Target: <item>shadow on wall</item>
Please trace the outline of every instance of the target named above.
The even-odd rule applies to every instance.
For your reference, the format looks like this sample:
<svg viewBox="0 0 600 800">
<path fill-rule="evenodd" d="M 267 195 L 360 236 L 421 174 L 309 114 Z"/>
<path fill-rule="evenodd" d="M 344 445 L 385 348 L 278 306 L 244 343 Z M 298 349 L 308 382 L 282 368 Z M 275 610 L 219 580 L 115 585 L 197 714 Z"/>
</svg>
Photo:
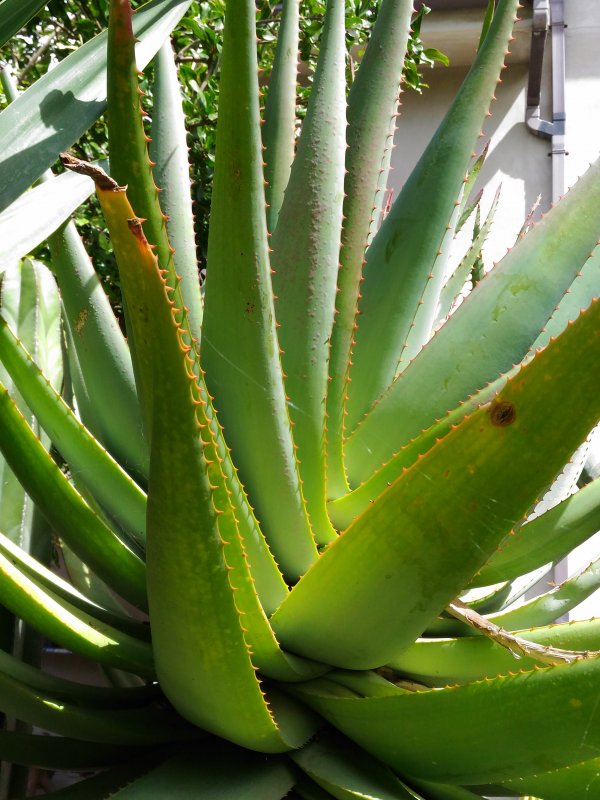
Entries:
<svg viewBox="0 0 600 800">
<path fill-rule="evenodd" d="M 536 216 L 549 208 L 551 195 L 551 164 L 548 156 L 549 142 L 533 136 L 525 126 L 526 87 L 528 76 L 528 64 L 512 64 L 504 73 L 496 93 L 498 98 L 491 106 L 492 116 L 488 119 L 477 149 L 478 153 L 486 141 L 491 138 L 490 151 L 475 188 L 488 187 L 484 195 L 483 210 L 488 209 L 499 182 L 503 186 L 498 211 L 487 248 L 495 261 L 505 253 L 498 249 L 514 239 L 538 196 L 542 194 L 542 202 Z M 410 92 L 403 93 L 401 111 L 395 140 L 396 148 L 393 155 L 390 182 L 396 198 L 408 175 L 451 104 L 466 74 L 463 68 L 436 68 L 423 76 L 431 86 L 420 95 Z"/>
</svg>

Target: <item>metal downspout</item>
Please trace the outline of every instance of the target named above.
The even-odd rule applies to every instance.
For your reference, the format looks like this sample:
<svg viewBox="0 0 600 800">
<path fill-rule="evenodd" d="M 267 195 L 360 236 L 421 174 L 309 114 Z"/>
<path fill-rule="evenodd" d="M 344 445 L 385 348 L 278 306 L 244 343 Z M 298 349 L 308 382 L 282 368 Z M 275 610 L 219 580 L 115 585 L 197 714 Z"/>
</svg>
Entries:
<svg viewBox="0 0 600 800">
<path fill-rule="evenodd" d="M 533 25 L 526 116 L 526 124 L 533 134 L 551 140 L 552 174 L 552 203 L 557 202 L 565 192 L 565 128 L 566 120 L 565 97 L 565 37 L 564 0 L 533 0 Z M 541 117 L 540 102 L 543 58 L 547 35 L 549 28 L 551 32 L 552 62 L 552 120 L 546 120 Z"/>
</svg>

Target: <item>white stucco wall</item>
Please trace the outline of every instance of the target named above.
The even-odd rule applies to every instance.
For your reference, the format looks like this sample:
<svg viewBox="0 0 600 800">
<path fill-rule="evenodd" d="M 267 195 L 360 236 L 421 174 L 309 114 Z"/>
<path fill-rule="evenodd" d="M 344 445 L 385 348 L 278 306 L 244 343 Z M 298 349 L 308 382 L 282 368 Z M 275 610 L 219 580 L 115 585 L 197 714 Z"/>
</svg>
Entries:
<svg viewBox="0 0 600 800">
<path fill-rule="evenodd" d="M 498 185 L 502 184 L 500 200 L 492 232 L 484 249 L 484 256 L 487 266 L 500 259 L 513 242 L 538 195 L 542 198 L 538 214 L 547 209 L 551 201 L 551 173 L 550 142 L 533 136 L 524 125 L 531 21 L 524 18 L 518 25 L 512 56 L 496 95 L 480 146 L 490 138 L 490 151 L 478 183 L 484 187 L 483 212 L 488 208 Z M 423 31 L 426 46 L 435 46 L 450 56 L 452 67 L 427 70 L 425 77 L 430 86 L 421 96 L 411 92 L 404 93 L 390 183 L 396 195 L 452 100 L 471 62 L 478 39 L 478 28 L 483 12 L 433 12 L 426 20 Z M 565 0 L 566 38 L 566 98 L 567 126 L 565 170 L 565 184 L 570 187 L 600 153 L 600 0 Z M 600 533 L 590 542 L 578 549 L 568 561 L 570 574 L 585 565 L 600 553 Z M 549 118 L 550 100 L 550 41 L 549 37 L 546 48 L 544 86 L 542 92 L 542 107 L 545 117 Z M 572 619 L 600 615 L 600 593 L 596 593 L 572 614 Z"/>
</svg>

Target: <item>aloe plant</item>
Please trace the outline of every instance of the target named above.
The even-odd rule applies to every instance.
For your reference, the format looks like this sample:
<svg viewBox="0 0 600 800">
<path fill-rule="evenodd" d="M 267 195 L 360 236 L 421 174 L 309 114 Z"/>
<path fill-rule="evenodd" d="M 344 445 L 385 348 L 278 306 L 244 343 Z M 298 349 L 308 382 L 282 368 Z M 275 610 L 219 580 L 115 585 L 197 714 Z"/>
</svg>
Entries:
<svg viewBox="0 0 600 800">
<path fill-rule="evenodd" d="M 133 17 L 127 0 L 110 0 L 110 28 L 13 101 L 0 117 L 3 186 L 0 232 L 14 261 L 50 234 L 52 275 L 35 266 L 62 305 L 64 363 L 48 357 L 57 328 L 39 328 L 40 351 L 10 312 L 8 262 L 2 262 L 0 464 L 21 500 L 0 499 L 0 600 L 8 618 L 100 664 L 110 685 L 88 686 L 49 674 L 6 644 L 0 654 L 0 708 L 12 724 L 0 733 L 0 756 L 16 765 L 99 772 L 53 797 L 75 798 L 353 798 L 449 800 L 528 793 L 550 800 L 583 796 L 598 773 L 599 622 L 552 623 L 600 586 L 598 562 L 536 599 L 518 603 L 527 588 L 600 527 L 600 481 L 571 493 L 585 460 L 584 443 L 600 417 L 598 263 L 600 164 L 594 164 L 573 189 L 485 277 L 473 271 L 497 201 L 454 273 L 448 253 L 455 232 L 480 200 L 469 195 L 482 159 L 472 155 L 503 67 L 518 0 L 491 3 L 477 58 L 443 123 L 381 223 L 411 2 L 383 0 L 371 41 L 347 93 L 343 0 L 329 0 L 307 115 L 295 143 L 297 1 L 286 0 L 270 95 L 261 112 L 254 7 L 248 0 L 228 0 L 222 54 L 216 160 L 205 291 L 201 294 L 196 263 L 183 123 L 177 104 L 177 77 L 166 35 L 188 3 L 153 0 Z M 123 293 L 128 339 L 122 336 L 69 215 L 94 186 L 111 236 Z M 108 105 L 110 171 L 63 152 L 61 163 L 72 171 L 25 191 Z M 25 503 L 52 530 L 70 578 L 59 577 L 9 524 L 15 502 Z M 159 50 L 150 161 L 140 105 L 137 70 Z M 0 5 L 0 28 L 11 34 L 15 4 Z M 477 284 L 457 309 L 454 302 L 466 282 Z M 28 724 L 58 735 L 41 737 Z"/>
</svg>

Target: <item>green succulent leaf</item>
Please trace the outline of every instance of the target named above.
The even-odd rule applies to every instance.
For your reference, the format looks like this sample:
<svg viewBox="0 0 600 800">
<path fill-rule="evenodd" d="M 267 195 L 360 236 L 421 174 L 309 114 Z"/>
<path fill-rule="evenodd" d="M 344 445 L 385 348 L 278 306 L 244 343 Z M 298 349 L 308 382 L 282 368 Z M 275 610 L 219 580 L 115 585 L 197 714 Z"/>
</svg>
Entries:
<svg viewBox="0 0 600 800">
<path fill-rule="evenodd" d="M 530 671 L 543 662 L 506 649 L 485 636 L 463 636 L 453 639 L 421 639 L 397 657 L 390 660 L 389 665 L 404 676 L 430 686 L 467 683 L 489 677 L 524 671 Z M 587 620 L 515 631 L 515 635 L 529 642 L 571 651 L 596 651 L 600 649 L 600 624 L 597 620 L 591 621 Z M 500 620 L 489 616 L 489 620 L 501 624 Z"/>
<path fill-rule="evenodd" d="M 155 165 L 153 170 L 156 183 L 160 190 L 160 206 L 166 216 L 166 229 L 169 240 L 175 251 L 173 255 L 177 273 L 181 278 L 181 290 L 187 304 L 189 325 L 193 336 L 199 341 L 202 321 L 202 308 L 190 188 L 190 174 L 185 122 L 183 114 L 181 92 L 171 43 L 167 40 L 159 50 L 154 60 L 153 115 L 149 152 L 151 160 Z"/>
<path fill-rule="evenodd" d="M 550 561 L 557 561 L 565 556 L 573 549 L 596 533 L 600 528 L 600 481 L 596 480 L 530 522 L 519 527 L 511 536 L 507 538 L 473 579 L 471 586 L 481 586 L 504 580 L 510 579 L 536 568 Z"/>
<path fill-rule="evenodd" d="M 296 134 L 296 91 L 299 51 L 299 0 L 287 0 L 283 4 L 281 21 L 264 115 L 264 125 L 262 139 L 264 148 L 267 213 L 268 229 L 273 232 L 277 222 L 294 157 Z"/>
<path fill-rule="evenodd" d="M 406 800 L 413 800 L 417 796 L 404 786 L 388 768 L 370 756 L 348 740 L 330 731 L 325 731 L 301 750 L 292 754 L 293 762 L 314 781 L 338 800 Z"/>
<path fill-rule="evenodd" d="M 445 271 L 445 260 L 439 258 L 450 224 L 453 228 L 458 220 L 459 196 L 483 119 L 489 107 L 504 60 L 518 4 L 513 0 L 501 0 L 493 24 L 493 32 L 480 50 L 468 76 L 443 122 L 409 178 L 369 248 L 362 286 L 348 400 L 347 430 L 351 432 L 371 406 L 394 380 L 407 341 L 410 335 L 412 358 L 430 336 Z"/>
<path fill-rule="evenodd" d="M 387 183 L 392 140 L 395 132 L 399 90 L 413 4 L 407 1 L 393 2 L 387 1 L 382 3 L 370 41 L 349 94 L 347 114 L 348 119 L 344 210 L 344 221 L 342 229 L 335 322 L 331 337 L 329 364 L 330 383 L 327 395 L 327 442 L 328 496 L 339 496 L 345 492 L 346 482 L 343 460 L 344 409 L 348 387 L 349 365 L 364 256 L 371 228 L 379 222 L 378 211 Z"/>
<path fill-rule="evenodd" d="M 221 85 L 227 99 L 220 106 L 205 301 L 201 361 L 206 372 L 208 388 L 214 396 L 232 453 L 280 567 L 292 579 L 298 579 L 318 557 L 306 512 L 287 409 L 277 335 L 267 239 L 258 99 L 258 78 L 255 47 L 255 13 L 253 4 L 241 2 L 236 14 L 227 18 L 223 51 Z M 274 492 L 279 502 L 270 502 Z"/>
<path fill-rule="evenodd" d="M 144 751 L 145 747 L 103 743 L 78 739 L 74 737 L 60 737 L 0 730 L 0 758 L 18 764 L 28 765 L 51 769 L 75 770 L 96 769 L 133 759 Z M 84 800 L 92 800 L 88 794 Z"/>
<path fill-rule="evenodd" d="M 297 689 L 304 700 L 349 737 L 400 773 L 428 780 L 462 784 L 492 783 L 578 763 L 594 753 L 600 734 L 600 724 L 596 715 L 589 712 L 596 702 L 596 690 L 600 660 L 593 659 L 459 686 L 423 691 L 407 691 L 391 686 L 396 692 L 383 696 L 360 696 L 348 690 L 343 694 L 338 684 L 321 679 Z M 561 719 L 561 735 L 557 737 L 554 720 Z"/>
<path fill-rule="evenodd" d="M 10 40 L 15 33 L 22 27 L 47 4 L 47 0 L 3 0 L 0 4 L 0 47 Z"/>
<path fill-rule="evenodd" d="M 80 414 L 86 426 L 111 452 L 121 465 L 141 480 L 148 476 L 148 453 L 141 426 L 139 403 L 135 386 L 129 349 L 74 223 L 68 222 L 52 235 L 49 240 L 53 269 L 60 288 L 69 346 L 77 363 L 81 377 L 73 381 Z M 87 409 L 93 405 L 93 412 Z"/>
<path fill-rule="evenodd" d="M 348 440 L 345 451 L 352 485 L 356 485 L 366 479 L 396 451 L 449 410 L 525 357 L 551 315 L 596 246 L 599 231 L 597 218 L 589 210 L 600 190 L 600 163 L 595 163 L 560 203 L 522 239 L 485 278 L 394 383 Z M 486 332 L 474 338 L 473 330 Z"/>
<path fill-rule="evenodd" d="M 86 177 L 70 173 L 61 175 L 45 181 L 20 197 L 0 214 L 0 265 L 22 258 L 32 251 L 52 233 L 87 199 L 94 189 L 93 181 Z"/>
<path fill-rule="evenodd" d="M 2 352 L 2 364 L 9 372 L 19 391 L 54 444 L 69 464 L 72 471 L 76 471 L 78 479 L 94 490 L 98 500 L 124 524 L 128 531 L 141 539 L 145 531 L 146 495 L 93 437 L 77 418 L 53 387 L 49 380 L 38 367 L 22 343 L 8 326 L 4 318 L 0 318 L 0 348 Z"/>
<path fill-rule="evenodd" d="M 597 791 L 600 780 L 600 759 L 592 758 L 581 763 L 575 764 L 565 768 L 503 782 L 503 787 L 510 791 L 516 791 L 542 797 L 546 800 L 569 800 L 576 797 L 593 797 L 593 793 Z"/>
<path fill-rule="evenodd" d="M 59 153 L 72 145 L 95 121 L 106 108 L 106 64 L 104 56 L 107 34 L 103 32 L 73 53 L 35 83 L 0 113 L 0 210 L 4 210 L 54 163 Z M 153 0 L 138 10 L 135 20 L 135 32 L 140 41 L 138 49 L 139 65 L 142 69 L 151 59 L 168 33 L 188 8 L 190 0 Z"/>
<path fill-rule="evenodd" d="M 589 406 L 595 396 L 594 353 L 598 340 L 597 317 L 600 307 L 596 301 L 576 322 L 511 379 L 491 403 L 481 406 L 402 475 L 358 518 L 297 585 L 272 617 L 274 629 L 285 647 L 312 658 L 347 668 L 374 668 L 388 659 L 395 644 L 397 653 L 419 635 L 485 561 L 516 522 L 522 518 L 587 433 L 600 412 L 600 407 Z M 582 401 L 580 427 L 565 419 L 561 398 L 556 392 L 549 398 L 548 384 L 567 386 L 576 378 L 586 399 Z M 352 632 L 343 627 L 343 619 L 353 619 Z M 361 563 L 360 576 L 356 576 L 356 563 Z M 530 476 L 537 475 L 537 488 Z"/>
<path fill-rule="evenodd" d="M 256 749 L 277 752 L 302 744 L 312 731 L 312 721 L 301 716 L 289 717 L 285 710 L 286 701 L 266 700 L 255 671 L 252 649 L 267 651 L 292 673 L 276 643 L 255 592 L 220 459 L 198 383 L 184 310 L 173 307 L 174 288 L 169 286 L 121 188 L 105 175 L 97 175 L 97 190 L 115 246 L 135 347 L 142 401 L 152 452 L 162 454 L 151 463 L 148 499 L 147 568 L 150 613 L 157 670 L 168 697 L 183 716 L 205 728 Z M 273 713 L 282 703 L 285 729 L 281 731 Z M 194 679 L 199 669 L 206 678 L 200 683 Z M 175 648 L 180 654 L 176 664 L 170 656 Z M 158 356 L 151 343 L 162 341 Z M 169 595 L 169 603 L 152 602 Z M 210 643 L 220 640 L 221 644 L 217 650 Z M 191 541 L 189 530 L 198 531 Z"/>
<path fill-rule="evenodd" d="M 316 541 L 324 545 L 336 538 L 326 511 L 325 445 L 325 403 L 328 381 L 329 341 L 334 319 L 344 187 L 344 150 L 346 126 L 344 14 L 344 0 L 329 0 L 312 92 L 277 225 L 272 236 L 273 287 L 277 300 L 275 307 L 277 317 L 289 412 L 293 424 L 303 490 Z"/>
<path fill-rule="evenodd" d="M 214 800 L 253 800 L 259 796 L 262 800 L 280 800 L 285 797 L 295 781 L 294 773 L 283 760 L 273 759 L 266 761 L 258 755 L 238 749 L 207 745 L 200 748 L 189 748 L 167 760 L 114 795 L 119 800 L 152 800 L 170 796 L 184 798 L 193 796 L 210 798 Z"/>
</svg>

